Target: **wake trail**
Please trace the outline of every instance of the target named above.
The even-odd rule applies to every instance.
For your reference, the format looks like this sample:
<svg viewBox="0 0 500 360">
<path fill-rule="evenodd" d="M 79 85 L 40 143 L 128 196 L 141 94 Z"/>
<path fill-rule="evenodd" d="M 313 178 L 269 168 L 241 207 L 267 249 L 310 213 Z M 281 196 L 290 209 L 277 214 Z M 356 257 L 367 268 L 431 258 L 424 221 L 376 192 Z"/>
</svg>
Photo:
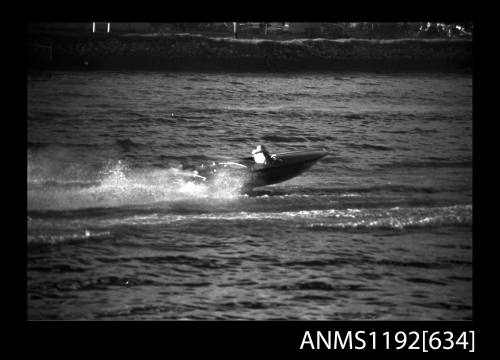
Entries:
<svg viewBox="0 0 500 360">
<path fill-rule="evenodd" d="M 64 171 L 52 171 L 57 165 L 50 161 L 38 162 L 32 159 L 28 159 L 28 211 L 73 210 L 92 208 L 105 208 L 175 202 L 186 200 L 207 199 L 232 199 L 238 196 L 241 185 L 241 180 L 223 173 L 217 176 L 213 183 L 204 183 L 191 171 L 175 168 L 163 169 L 159 168 L 137 169 L 130 169 L 122 160 L 112 163 L 97 171 L 90 171 L 82 165 L 75 164 Z"/>
</svg>

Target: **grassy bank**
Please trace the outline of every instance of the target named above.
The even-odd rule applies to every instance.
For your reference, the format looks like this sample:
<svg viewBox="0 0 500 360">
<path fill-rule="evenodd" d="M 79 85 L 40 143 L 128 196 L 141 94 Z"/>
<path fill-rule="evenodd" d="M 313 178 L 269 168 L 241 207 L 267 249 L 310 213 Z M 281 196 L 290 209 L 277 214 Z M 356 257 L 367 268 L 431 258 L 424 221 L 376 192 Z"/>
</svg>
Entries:
<svg viewBox="0 0 500 360">
<path fill-rule="evenodd" d="M 116 35 L 102 34 L 72 35 L 32 35 L 28 37 L 28 68 L 81 68 L 109 70 L 176 70 L 199 71 L 213 70 L 220 71 L 300 71 L 323 70 L 385 70 L 389 71 L 412 70 L 459 70 L 470 69 L 472 65 L 472 40 L 422 39 L 370 40 L 354 39 L 297 39 L 284 41 L 249 39 L 213 38 L 186 34 L 155 36 L 149 35 Z"/>
</svg>

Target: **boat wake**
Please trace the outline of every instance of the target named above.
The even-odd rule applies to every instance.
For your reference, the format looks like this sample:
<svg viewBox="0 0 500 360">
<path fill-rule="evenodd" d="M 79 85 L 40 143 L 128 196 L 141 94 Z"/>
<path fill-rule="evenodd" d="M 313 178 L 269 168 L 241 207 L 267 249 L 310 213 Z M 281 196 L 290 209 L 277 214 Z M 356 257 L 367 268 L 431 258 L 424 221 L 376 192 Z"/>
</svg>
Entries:
<svg viewBox="0 0 500 360">
<path fill-rule="evenodd" d="M 61 210 L 73 210 L 91 208 L 105 208 L 175 202 L 184 200 L 207 199 L 232 199 L 239 196 L 241 185 L 240 179 L 221 172 L 209 184 L 202 181 L 193 172 L 179 168 L 162 169 L 158 168 L 140 169 L 129 169 L 122 160 L 107 166 L 103 169 L 92 172 L 74 165 L 69 170 L 61 172 L 54 172 L 44 166 L 28 161 L 28 211 Z"/>
<path fill-rule="evenodd" d="M 296 232 L 303 228 L 309 231 L 370 231 L 374 229 L 398 231 L 416 229 L 429 229 L 447 227 L 464 227 L 469 228 L 472 224 L 472 205 L 466 204 L 442 207 L 414 207 L 323 209 L 318 210 L 276 211 L 267 212 L 259 211 L 242 211 L 198 213 L 189 213 L 185 214 L 156 212 L 152 213 L 110 214 L 102 217 L 72 218 L 34 218 L 27 224 L 30 231 L 27 242 L 32 245 L 41 244 L 54 244 L 112 238 L 117 231 L 124 226 L 130 229 L 137 228 L 164 226 L 171 227 L 187 226 L 192 229 L 197 227 L 210 228 L 210 224 L 231 223 L 236 227 L 251 227 L 256 225 L 266 227 L 272 221 L 273 227 L 288 226 L 293 226 Z"/>
</svg>

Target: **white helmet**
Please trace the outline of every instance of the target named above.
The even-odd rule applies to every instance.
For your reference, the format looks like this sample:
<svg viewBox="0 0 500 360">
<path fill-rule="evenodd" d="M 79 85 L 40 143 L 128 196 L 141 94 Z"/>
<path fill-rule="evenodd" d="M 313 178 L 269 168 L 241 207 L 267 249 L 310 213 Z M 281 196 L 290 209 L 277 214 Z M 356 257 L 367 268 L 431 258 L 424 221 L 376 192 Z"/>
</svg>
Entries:
<svg viewBox="0 0 500 360">
<path fill-rule="evenodd" d="M 252 152 L 252 154 L 255 154 L 260 153 L 266 150 L 264 145 L 258 145 Z"/>
</svg>

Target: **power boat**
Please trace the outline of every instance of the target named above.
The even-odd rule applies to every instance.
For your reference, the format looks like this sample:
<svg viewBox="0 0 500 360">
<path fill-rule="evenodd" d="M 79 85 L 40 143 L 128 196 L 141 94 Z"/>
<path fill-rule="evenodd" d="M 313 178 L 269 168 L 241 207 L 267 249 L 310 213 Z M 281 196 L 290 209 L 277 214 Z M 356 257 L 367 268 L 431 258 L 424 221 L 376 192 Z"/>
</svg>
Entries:
<svg viewBox="0 0 500 360">
<path fill-rule="evenodd" d="M 252 157 L 248 157 L 237 159 L 233 161 L 218 162 L 196 168 L 196 176 L 203 179 L 205 181 L 209 181 L 219 174 L 224 173 L 233 176 L 237 176 L 242 179 L 244 189 L 251 189 L 258 187 L 275 184 L 289 180 L 299 175 L 314 165 L 317 161 L 329 154 L 325 151 L 295 151 L 271 155 L 273 161 L 267 165 L 256 163 Z"/>
</svg>

